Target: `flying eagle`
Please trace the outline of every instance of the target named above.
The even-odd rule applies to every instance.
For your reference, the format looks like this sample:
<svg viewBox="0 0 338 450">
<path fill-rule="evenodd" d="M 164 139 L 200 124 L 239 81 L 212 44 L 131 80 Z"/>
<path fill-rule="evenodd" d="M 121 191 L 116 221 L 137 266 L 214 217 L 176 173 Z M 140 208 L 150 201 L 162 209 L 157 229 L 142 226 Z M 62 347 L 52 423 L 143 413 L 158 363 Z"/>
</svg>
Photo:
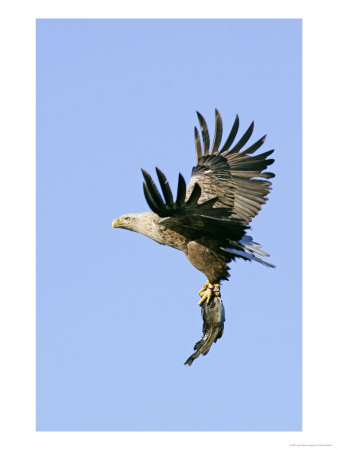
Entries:
<svg viewBox="0 0 338 450">
<path fill-rule="evenodd" d="M 236 258 L 258 262 L 270 267 L 275 267 L 262 257 L 269 256 L 246 232 L 252 219 L 258 214 L 271 189 L 271 183 L 267 180 L 274 177 L 273 173 L 263 171 L 275 161 L 268 158 L 274 150 L 252 156 L 264 143 L 266 135 L 242 151 L 253 133 L 254 123 L 253 121 L 242 137 L 234 144 L 239 127 L 239 119 L 237 115 L 226 142 L 221 146 L 223 126 L 221 116 L 216 108 L 215 113 L 215 130 L 213 142 L 210 149 L 210 140 L 206 121 L 198 111 L 197 113 L 202 135 L 202 143 L 197 128 L 194 128 L 197 165 L 193 167 L 190 181 L 187 187 L 183 176 L 179 173 L 177 195 L 175 200 L 165 175 L 156 167 L 156 172 L 163 195 L 161 195 L 150 175 L 142 169 L 144 180 L 143 186 L 145 198 L 152 212 L 126 214 L 113 221 L 112 226 L 116 228 L 123 228 L 143 234 L 163 245 L 168 245 L 184 252 L 188 259 L 197 269 L 205 274 L 207 280 L 199 292 L 201 298 L 198 303 L 203 309 L 204 318 L 208 315 L 207 306 L 220 298 L 220 282 L 229 278 L 229 263 Z M 222 327 L 213 338 L 214 343 L 222 334 Z M 205 349 L 204 354 L 209 350 L 211 344 Z"/>
</svg>

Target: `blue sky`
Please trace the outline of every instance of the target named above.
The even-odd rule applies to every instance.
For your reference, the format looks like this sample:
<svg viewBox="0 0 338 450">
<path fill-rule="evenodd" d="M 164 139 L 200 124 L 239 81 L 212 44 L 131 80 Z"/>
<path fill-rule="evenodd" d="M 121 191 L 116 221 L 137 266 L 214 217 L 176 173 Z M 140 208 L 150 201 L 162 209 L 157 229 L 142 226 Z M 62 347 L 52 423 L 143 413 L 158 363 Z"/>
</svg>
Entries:
<svg viewBox="0 0 338 450">
<path fill-rule="evenodd" d="M 301 20 L 38 20 L 37 25 L 37 430 L 144 430 L 289 431 L 301 429 Z M 263 150 L 275 149 L 273 190 L 267 204 L 253 222 L 250 234 L 270 253 L 275 270 L 253 263 L 237 262 L 232 264 L 230 281 L 222 284 L 222 295 L 227 319 L 224 335 L 206 357 L 200 357 L 190 368 L 183 365 L 201 334 L 201 320 L 197 292 L 206 279 L 178 251 L 160 246 L 145 237 L 122 230 L 111 230 L 111 221 L 123 213 L 149 210 L 142 193 L 141 166 L 153 173 L 155 165 L 162 169 L 175 190 L 179 171 L 189 180 L 191 168 L 195 163 L 193 128 L 197 123 L 196 110 L 202 112 L 213 134 L 215 106 L 222 115 L 226 134 L 238 112 L 243 133 L 255 119 L 254 139 L 268 134 Z"/>
</svg>

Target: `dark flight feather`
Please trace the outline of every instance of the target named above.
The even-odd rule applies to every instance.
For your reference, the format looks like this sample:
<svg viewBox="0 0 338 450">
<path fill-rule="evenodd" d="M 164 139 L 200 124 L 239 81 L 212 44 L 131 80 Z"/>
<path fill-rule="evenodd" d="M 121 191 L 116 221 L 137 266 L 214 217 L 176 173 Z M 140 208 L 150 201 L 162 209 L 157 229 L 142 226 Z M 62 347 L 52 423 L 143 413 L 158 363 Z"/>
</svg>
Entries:
<svg viewBox="0 0 338 450">
<path fill-rule="evenodd" d="M 164 203 L 162 198 L 158 191 L 156 186 L 149 174 L 144 170 L 142 168 L 142 172 L 146 182 L 147 187 L 147 191 L 150 196 L 155 204 L 157 204 L 159 208 L 164 207 Z"/>
<path fill-rule="evenodd" d="M 174 202 L 173 201 L 173 196 L 168 182 L 164 174 L 156 166 L 156 170 L 157 174 L 161 187 L 165 200 L 167 205 L 172 206 Z"/>
<path fill-rule="evenodd" d="M 194 129 L 195 142 L 196 156 L 197 162 L 202 155 L 202 151 L 200 138 L 199 133 L 196 127 Z"/>
<path fill-rule="evenodd" d="M 200 197 L 201 193 L 201 189 L 199 185 L 196 183 L 187 202 L 186 203 L 187 206 L 193 205 L 197 206 L 197 202 Z"/>
<path fill-rule="evenodd" d="M 239 151 L 248 141 L 250 138 L 253 132 L 254 126 L 254 122 L 252 122 L 249 127 L 245 133 L 235 146 L 224 155 L 224 156 L 228 156 Z"/>
<path fill-rule="evenodd" d="M 266 138 L 266 135 L 264 135 L 264 136 L 252 145 L 247 149 L 242 152 L 247 155 L 250 154 L 254 153 L 255 151 L 263 145 Z"/>
<path fill-rule="evenodd" d="M 213 154 L 217 152 L 219 148 L 222 138 L 222 133 L 223 129 L 222 120 L 220 115 L 217 109 L 215 109 L 215 124 L 216 122 L 214 140 L 211 149 L 210 153 Z"/>
<path fill-rule="evenodd" d="M 221 149 L 219 153 L 221 154 L 227 151 L 231 146 L 237 134 L 239 127 L 239 118 L 237 114 L 234 123 L 227 139 L 225 143 Z"/>
<path fill-rule="evenodd" d="M 186 193 L 186 184 L 184 179 L 182 175 L 180 174 L 179 173 L 178 186 L 177 193 L 177 197 L 176 202 L 177 206 L 181 206 L 184 204 Z"/>
<path fill-rule="evenodd" d="M 207 155 L 209 152 L 210 141 L 208 129 L 205 120 L 202 115 L 198 112 L 197 113 L 198 119 L 201 127 L 203 142 L 203 155 Z"/>
</svg>

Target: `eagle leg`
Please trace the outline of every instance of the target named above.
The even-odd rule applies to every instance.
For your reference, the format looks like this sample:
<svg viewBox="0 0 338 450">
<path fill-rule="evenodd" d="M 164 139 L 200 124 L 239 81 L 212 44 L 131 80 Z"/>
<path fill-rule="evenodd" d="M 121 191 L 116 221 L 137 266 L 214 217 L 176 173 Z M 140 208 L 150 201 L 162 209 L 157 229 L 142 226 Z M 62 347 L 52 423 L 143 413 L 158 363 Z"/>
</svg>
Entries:
<svg viewBox="0 0 338 450">
<path fill-rule="evenodd" d="M 220 295 L 219 289 L 220 287 L 221 286 L 217 283 L 213 284 L 209 282 L 209 280 L 208 279 L 199 292 L 200 297 L 201 295 L 201 299 L 198 303 L 199 307 L 200 306 L 206 301 L 207 304 L 209 304 L 212 298 L 217 297 Z"/>
</svg>

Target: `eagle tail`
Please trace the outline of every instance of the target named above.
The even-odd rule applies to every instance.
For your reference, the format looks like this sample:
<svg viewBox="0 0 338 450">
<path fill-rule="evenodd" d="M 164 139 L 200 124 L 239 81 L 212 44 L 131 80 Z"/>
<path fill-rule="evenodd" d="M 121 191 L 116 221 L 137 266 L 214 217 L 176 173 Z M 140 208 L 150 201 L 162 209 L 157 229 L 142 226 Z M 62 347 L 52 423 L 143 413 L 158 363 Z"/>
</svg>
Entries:
<svg viewBox="0 0 338 450">
<path fill-rule="evenodd" d="M 239 257 L 241 257 L 247 260 L 252 260 L 260 263 L 268 267 L 275 268 L 275 265 L 266 260 L 261 256 L 269 257 L 270 255 L 261 249 L 261 245 L 253 241 L 252 237 L 245 235 L 238 243 L 241 248 L 235 248 L 229 247 L 225 248 L 220 246 L 221 250 L 225 251 Z"/>
</svg>

